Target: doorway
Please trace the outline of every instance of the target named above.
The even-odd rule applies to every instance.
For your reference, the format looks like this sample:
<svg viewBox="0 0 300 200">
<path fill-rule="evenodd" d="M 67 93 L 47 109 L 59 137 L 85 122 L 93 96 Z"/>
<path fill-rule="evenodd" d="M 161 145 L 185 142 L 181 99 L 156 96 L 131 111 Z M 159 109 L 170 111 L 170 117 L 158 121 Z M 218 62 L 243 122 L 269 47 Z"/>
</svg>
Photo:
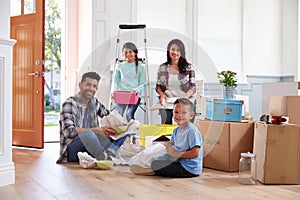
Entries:
<svg viewBox="0 0 300 200">
<path fill-rule="evenodd" d="M 12 145 L 39 148 L 44 148 L 44 142 L 59 142 L 58 120 L 58 116 L 60 104 L 60 85 L 61 41 L 61 4 L 62 0 L 11 0 L 10 12 L 11 18 L 11 38 L 18 40 L 13 50 L 13 140 Z M 52 102 L 48 106 L 48 101 Z"/>
<path fill-rule="evenodd" d="M 44 98 L 44 61 L 44 0 L 34 1 L 36 0 L 11 0 L 10 35 L 11 38 L 17 41 L 13 48 L 13 60 L 12 69 L 13 81 L 12 86 L 13 90 L 12 115 L 12 145 L 40 148 L 44 148 L 44 108 L 43 104 Z"/>
<path fill-rule="evenodd" d="M 62 15 L 62 0 L 45 0 L 45 77 L 44 75 L 45 80 L 44 91 L 45 91 L 44 98 L 44 107 L 45 105 L 44 114 L 44 142 L 59 142 L 59 116 L 61 101 L 61 43 Z"/>
</svg>

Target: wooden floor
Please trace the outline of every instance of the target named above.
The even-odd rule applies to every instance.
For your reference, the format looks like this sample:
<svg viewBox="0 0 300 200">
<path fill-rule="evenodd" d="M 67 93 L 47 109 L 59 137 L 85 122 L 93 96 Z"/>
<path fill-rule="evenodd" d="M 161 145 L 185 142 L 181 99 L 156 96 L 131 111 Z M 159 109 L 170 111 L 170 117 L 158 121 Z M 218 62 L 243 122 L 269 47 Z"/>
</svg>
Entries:
<svg viewBox="0 0 300 200">
<path fill-rule="evenodd" d="M 122 166 L 115 167 L 111 170 L 83 169 L 78 165 L 71 164 L 65 165 L 57 165 L 55 162 L 58 156 L 59 143 L 45 143 L 45 150 L 32 150 L 16 148 L 13 149 L 13 159 L 16 169 L 16 180 L 14 185 L 0 187 L 0 200 L 14 200 L 23 199 L 27 200 L 72 199 L 107 199 L 111 200 L 136 199 L 192 199 L 201 199 L 215 200 L 226 199 L 243 199 L 248 200 L 255 199 L 259 200 L 263 199 L 300 200 L 300 185 L 264 185 L 260 184 L 248 186 L 238 184 L 238 173 L 227 173 L 219 171 L 204 169 L 203 174 L 199 177 L 187 179 L 167 178 L 148 176 L 138 176 L 130 173 L 127 166 Z"/>
</svg>

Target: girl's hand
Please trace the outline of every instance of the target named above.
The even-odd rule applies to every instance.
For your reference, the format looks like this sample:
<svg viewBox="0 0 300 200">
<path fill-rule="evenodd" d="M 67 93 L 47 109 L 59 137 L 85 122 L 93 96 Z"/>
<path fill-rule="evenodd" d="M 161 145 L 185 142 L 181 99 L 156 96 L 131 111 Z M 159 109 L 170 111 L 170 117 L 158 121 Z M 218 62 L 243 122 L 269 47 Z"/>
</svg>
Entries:
<svg viewBox="0 0 300 200">
<path fill-rule="evenodd" d="M 114 93 L 111 93 L 111 98 L 114 99 Z"/>
</svg>

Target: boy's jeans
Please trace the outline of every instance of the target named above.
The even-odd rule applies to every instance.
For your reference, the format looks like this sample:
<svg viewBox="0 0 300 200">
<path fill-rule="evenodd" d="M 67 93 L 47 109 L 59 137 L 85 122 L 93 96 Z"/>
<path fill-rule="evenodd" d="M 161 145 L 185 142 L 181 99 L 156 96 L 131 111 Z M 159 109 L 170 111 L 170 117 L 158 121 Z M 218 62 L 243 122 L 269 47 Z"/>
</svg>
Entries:
<svg viewBox="0 0 300 200">
<path fill-rule="evenodd" d="M 110 138 L 106 138 L 105 136 L 95 134 L 93 131 L 89 130 L 83 132 L 73 139 L 67 148 L 68 158 L 68 162 L 79 162 L 79 160 L 77 154 L 79 152 L 87 152 L 93 157 L 97 159 L 99 159 L 103 157 L 105 151 L 110 153 L 111 154 L 115 155 L 116 152 L 119 148 L 124 142 L 126 138 L 131 136 L 129 134 L 117 140 L 114 140 Z"/>
</svg>

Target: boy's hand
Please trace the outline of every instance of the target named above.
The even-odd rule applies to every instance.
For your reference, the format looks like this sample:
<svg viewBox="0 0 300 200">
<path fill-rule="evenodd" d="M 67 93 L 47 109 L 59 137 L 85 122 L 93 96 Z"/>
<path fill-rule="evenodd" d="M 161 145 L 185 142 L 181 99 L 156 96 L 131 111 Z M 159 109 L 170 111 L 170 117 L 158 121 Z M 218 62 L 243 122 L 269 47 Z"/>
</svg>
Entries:
<svg viewBox="0 0 300 200">
<path fill-rule="evenodd" d="M 167 149 L 167 147 L 172 147 L 172 144 L 168 141 L 164 143 L 164 145 Z"/>
<path fill-rule="evenodd" d="M 166 153 L 172 157 L 180 157 L 179 152 L 177 152 L 174 146 L 166 146 Z"/>
</svg>

